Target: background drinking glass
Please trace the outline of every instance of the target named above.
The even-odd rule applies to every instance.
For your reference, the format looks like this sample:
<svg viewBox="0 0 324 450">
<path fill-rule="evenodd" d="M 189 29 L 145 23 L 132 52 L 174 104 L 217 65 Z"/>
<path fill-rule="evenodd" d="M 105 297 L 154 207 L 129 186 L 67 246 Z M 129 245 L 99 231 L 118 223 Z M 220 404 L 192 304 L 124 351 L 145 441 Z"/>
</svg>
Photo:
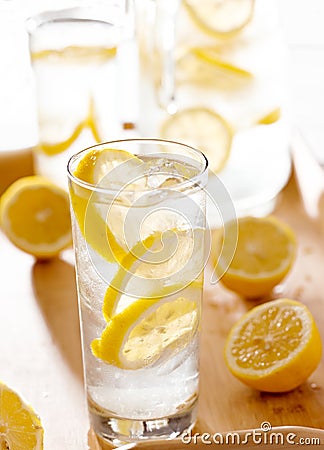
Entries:
<svg viewBox="0 0 324 450">
<path fill-rule="evenodd" d="M 35 168 L 37 173 L 48 177 L 61 185 L 66 186 L 65 170 L 68 159 L 75 152 L 95 143 L 115 136 L 119 125 L 115 114 L 116 102 L 116 57 L 123 12 L 116 2 L 108 1 L 94 7 L 78 7 L 41 13 L 29 19 L 27 23 L 29 34 L 30 54 L 35 76 L 38 111 L 39 133 L 39 144 L 34 153 Z"/>
<path fill-rule="evenodd" d="M 74 245 L 75 251 L 86 385 L 90 418 L 94 429 L 99 436 L 110 441 L 119 442 L 161 437 L 168 438 L 175 437 L 192 426 L 195 420 L 198 394 L 198 348 L 200 313 L 203 280 L 205 228 L 205 187 L 207 180 L 207 161 L 201 153 L 186 145 L 148 139 L 117 141 L 89 148 L 73 156 L 68 164 Z"/>
</svg>

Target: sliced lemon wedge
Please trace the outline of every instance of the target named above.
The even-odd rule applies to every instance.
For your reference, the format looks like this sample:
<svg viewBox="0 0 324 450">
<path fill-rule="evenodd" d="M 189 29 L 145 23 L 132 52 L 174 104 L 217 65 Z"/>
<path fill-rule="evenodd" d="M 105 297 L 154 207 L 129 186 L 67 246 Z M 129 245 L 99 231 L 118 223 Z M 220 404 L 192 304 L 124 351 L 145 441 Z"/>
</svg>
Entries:
<svg viewBox="0 0 324 450">
<path fill-rule="evenodd" d="M 230 126 L 224 118 L 211 109 L 203 107 L 194 107 L 181 110 L 167 118 L 163 123 L 161 127 L 161 136 L 166 139 L 180 141 L 199 149 L 206 155 L 211 169 L 216 172 L 220 172 L 224 167 L 230 155 L 232 140 L 232 131 Z"/>
<path fill-rule="evenodd" d="M 181 286 L 172 286 L 164 288 L 159 292 L 160 296 L 154 299 L 150 298 L 144 298 L 135 301 L 112 318 L 108 323 L 100 338 L 93 341 L 91 346 L 93 354 L 107 363 L 128 370 L 135 370 L 151 365 L 164 356 L 165 352 L 174 354 L 182 350 L 192 339 L 197 329 L 200 312 L 198 307 L 201 283 L 195 282 L 185 289 L 186 298 L 176 294 L 170 295 L 170 292 L 178 292 Z"/>
<path fill-rule="evenodd" d="M 242 30 L 252 19 L 254 10 L 254 0 L 184 0 L 184 4 L 190 16 L 198 27 L 204 32 L 221 38 L 233 36 Z"/>
</svg>

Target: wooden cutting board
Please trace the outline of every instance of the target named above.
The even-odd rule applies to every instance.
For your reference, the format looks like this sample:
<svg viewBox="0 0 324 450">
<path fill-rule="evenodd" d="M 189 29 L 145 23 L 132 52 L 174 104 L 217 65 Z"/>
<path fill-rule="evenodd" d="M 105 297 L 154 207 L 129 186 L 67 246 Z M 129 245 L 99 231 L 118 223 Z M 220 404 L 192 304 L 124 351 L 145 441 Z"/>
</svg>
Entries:
<svg viewBox="0 0 324 450">
<path fill-rule="evenodd" d="M 272 427 L 307 427 L 324 430 L 324 357 L 320 365 L 307 382 L 290 393 L 282 394 L 273 394 L 261 393 L 245 386 L 231 375 L 225 365 L 223 354 L 224 342 L 231 327 L 242 314 L 260 302 L 247 301 L 217 285 L 213 287 L 209 282 L 210 269 L 207 268 L 202 325 L 201 354 L 201 375 L 199 409 L 199 421 L 195 429 L 201 433 L 206 432 L 210 433 L 261 428 L 262 422 L 269 422 Z M 291 272 L 282 285 L 278 286 L 272 296 L 264 299 L 288 297 L 302 301 L 307 305 L 315 317 L 324 343 L 324 229 L 320 220 L 316 221 L 309 219 L 303 210 L 294 178 L 292 178 L 279 200 L 275 214 L 289 224 L 295 231 L 298 241 L 298 253 L 297 260 Z M 92 440 L 94 449 L 98 444 Z M 152 448 L 160 448 L 152 444 Z M 182 448 L 180 443 L 178 448 Z M 322 440 L 324 445 L 323 433 Z"/>
</svg>

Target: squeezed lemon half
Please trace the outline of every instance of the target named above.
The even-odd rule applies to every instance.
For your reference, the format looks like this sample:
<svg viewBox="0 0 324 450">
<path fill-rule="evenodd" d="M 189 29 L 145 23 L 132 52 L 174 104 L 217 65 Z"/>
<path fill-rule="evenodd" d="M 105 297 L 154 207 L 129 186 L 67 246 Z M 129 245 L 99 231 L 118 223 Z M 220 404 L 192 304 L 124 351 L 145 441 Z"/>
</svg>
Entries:
<svg viewBox="0 0 324 450">
<path fill-rule="evenodd" d="M 262 391 L 273 392 L 284 392 L 292 390 L 307 380 L 307 379 L 317 367 L 321 358 L 322 349 L 321 338 L 312 314 L 304 304 L 290 299 L 279 299 L 256 307 L 245 314 L 233 327 L 228 336 L 225 347 L 225 360 L 230 371 L 241 381 L 251 387 Z"/>
</svg>

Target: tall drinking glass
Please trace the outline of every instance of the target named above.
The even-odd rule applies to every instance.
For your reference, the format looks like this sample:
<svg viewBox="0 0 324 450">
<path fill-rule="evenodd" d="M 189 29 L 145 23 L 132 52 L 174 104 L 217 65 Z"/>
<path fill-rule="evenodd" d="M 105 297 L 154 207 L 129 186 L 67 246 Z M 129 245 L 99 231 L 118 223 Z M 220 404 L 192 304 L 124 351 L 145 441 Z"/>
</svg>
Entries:
<svg viewBox="0 0 324 450">
<path fill-rule="evenodd" d="M 51 179 L 66 188 L 66 164 L 73 154 L 86 147 L 115 137 L 120 127 L 116 113 L 116 102 L 117 52 L 120 39 L 123 10 L 114 0 L 97 5 L 43 12 L 28 19 L 27 24 L 29 36 L 30 55 L 35 81 L 39 128 L 39 144 L 34 153 L 34 163 L 36 172 Z"/>
<path fill-rule="evenodd" d="M 155 139 L 132 139 L 101 144 L 79 152 L 69 160 L 68 172 L 83 348 L 83 356 L 89 413 L 92 425 L 98 436 L 115 444 L 150 438 L 173 438 L 193 426 L 195 419 L 198 394 L 198 359 L 200 319 L 204 261 L 205 221 L 205 186 L 207 182 L 207 161 L 201 152 L 183 144 Z"/>
</svg>

